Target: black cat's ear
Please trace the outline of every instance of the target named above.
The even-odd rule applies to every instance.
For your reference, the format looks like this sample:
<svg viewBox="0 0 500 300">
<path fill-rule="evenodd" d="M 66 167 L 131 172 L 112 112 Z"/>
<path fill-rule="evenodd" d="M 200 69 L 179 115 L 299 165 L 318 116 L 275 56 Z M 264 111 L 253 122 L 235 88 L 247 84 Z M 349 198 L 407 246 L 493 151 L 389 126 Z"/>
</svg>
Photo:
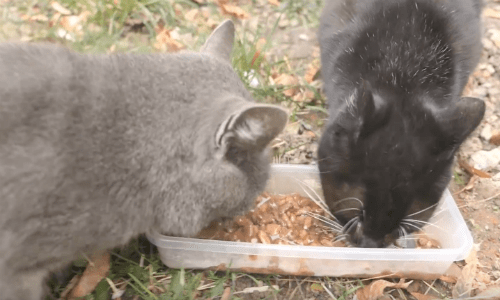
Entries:
<svg viewBox="0 0 500 300">
<path fill-rule="evenodd" d="M 236 146 L 245 149 L 255 151 L 263 150 L 286 126 L 288 119 L 288 113 L 283 109 L 277 106 L 269 105 L 253 105 L 241 111 L 234 113 L 221 123 L 216 131 L 215 138 L 215 144 L 221 155 L 225 154 L 230 146 Z"/>
<path fill-rule="evenodd" d="M 358 127 L 356 131 L 358 134 L 356 138 L 366 137 L 376 130 L 387 121 L 390 107 L 382 97 L 376 94 L 372 93 L 371 89 L 366 84 L 362 89 L 358 89 L 353 96 L 356 100 L 350 102 L 355 105 L 355 115 L 358 120 Z"/>
<path fill-rule="evenodd" d="M 231 55 L 233 48 L 234 38 L 235 34 L 235 30 L 234 23 L 230 20 L 225 20 L 214 30 L 200 50 L 200 52 L 208 53 L 212 55 L 220 58 L 230 62 Z"/>
<path fill-rule="evenodd" d="M 434 114 L 436 121 L 440 124 L 443 131 L 448 138 L 448 141 L 453 145 L 459 145 L 465 140 L 470 133 L 475 130 L 483 118 L 485 113 L 485 102 L 479 99 L 468 97 L 464 97 L 457 103 L 456 107 L 445 110 Z"/>
</svg>

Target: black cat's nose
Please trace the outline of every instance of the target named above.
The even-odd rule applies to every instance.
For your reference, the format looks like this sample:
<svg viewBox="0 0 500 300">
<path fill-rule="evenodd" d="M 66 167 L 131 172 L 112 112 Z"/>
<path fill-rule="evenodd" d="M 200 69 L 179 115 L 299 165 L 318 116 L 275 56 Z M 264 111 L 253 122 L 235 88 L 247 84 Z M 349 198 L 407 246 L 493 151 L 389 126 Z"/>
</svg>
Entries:
<svg viewBox="0 0 500 300">
<path fill-rule="evenodd" d="M 382 247 L 382 243 L 368 237 L 364 236 L 358 241 L 358 245 L 356 246 L 363 248 L 378 248 Z"/>
</svg>

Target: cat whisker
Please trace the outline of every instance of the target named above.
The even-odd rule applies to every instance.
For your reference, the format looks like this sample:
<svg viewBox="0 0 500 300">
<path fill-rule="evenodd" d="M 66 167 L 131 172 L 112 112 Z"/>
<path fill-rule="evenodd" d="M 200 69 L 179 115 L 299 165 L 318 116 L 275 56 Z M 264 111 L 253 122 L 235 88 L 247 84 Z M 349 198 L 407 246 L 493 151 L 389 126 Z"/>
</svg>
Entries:
<svg viewBox="0 0 500 300">
<path fill-rule="evenodd" d="M 338 205 L 339 204 L 345 201 L 350 200 L 354 200 L 360 203 L 362 209 L 364 207 L 363 202 L 359 199 L 355 197 L 349 197 L 342 199 L 336 202 L 335 205 L 333 205 L 332 209 Z"/>
<path fill-rule="evenodd" d="M 443 231 L 445 230 L 440 227 L 432 223 L 420 220 L 413 219 L 409 219 L 405 218 L 405 219 L 402 220 L 406 222 L 411 222 L 423 224 L 427 225 L 432 226 Z"/>
<path fill-rule="evenodd" d="M 409 215 L 406 216 L 409 217 L 419 214 L 432 208 L 438 205 L 440 203 L 435 203 L 437 204 L 434 204 L 428 207 L 417 212 L 413 213 Z"/>
<path fill-rule="evenodd" d="M 337 222 L 321 215 L 309 212 L 307 212 L 306 215 L 310 216 L 320 221 L 329 225 L 329 227 L 331 227 L 340 231 L 342 228 L 342 226 Z"/>
<path fill-rule="evenodd" d="M 354 226 L 356 226 L 359 221 L 359 217 L 354 217 L 356 218 L 353 218 L 348 222 L 345 224 L 343 228 L 343 232 L 347 233 L 352 230 L 350 229 Z"/>
<path fill-rule="evenodd" d="M 404 222 L 401 222 L 401 224 L 402 224 L 413 227 L 418 231 L 422 230 L 421 229 L 421 228 L 413 224 Z"/>
<path fill-rule="evenodd" d="M 345 233 L 344 235 L 340 235 L 335 237 L 333 241 L 334 242 L 341 241 L 345 241 L 347 237 L 347 236 Z"/>
<path fill-rule="evenodd" d="M 317 192 L 307 183 L 296 178 L 292 178 L 297 181 L 303 190 L 310 198 L 313 201 L 327 213 L 327 214 L 336 219 L 334 215 L 331 212 L 328 206 L 327 205 Z M 309 190 L 313 192 L 316 197 L 313 197 L 304 187 L 304 186 L 310 189 Z"/>
<path fill-rule="evenodd" d="M 361 211 L 361 209 L 357 208 L 344 208 L 346 209 L 342 209 L 335 212 L 336 213 L 338 214 L 339 213 L 347 211 Z"/>
</svg>

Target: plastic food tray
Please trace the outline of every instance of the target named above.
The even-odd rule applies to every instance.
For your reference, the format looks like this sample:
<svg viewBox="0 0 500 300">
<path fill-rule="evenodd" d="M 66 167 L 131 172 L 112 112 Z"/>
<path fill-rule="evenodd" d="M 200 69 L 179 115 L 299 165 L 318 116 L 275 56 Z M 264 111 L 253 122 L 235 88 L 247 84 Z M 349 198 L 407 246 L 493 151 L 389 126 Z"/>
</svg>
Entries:
<svg viewBox="0 0 500 300">
<path fill-rule="evenodd" d="M 429 236 L 438 240 L 442 249 L 379 249 L 285 245 L 219 241 L 189 238 L 169 237 L 156 232 L 147 233 L 149 240 L 158 247 L 159 253 L 164 264 L 172 268 L 181 268 L 223 270 L 228 269 L 250 273 L 284 274 L 308 276 L 322 276 L 366 278 L 376 276 L 398 276 L 417 279 L 435 279 L 442 275 L 454 261 L 463 260 L 469 253 L 473 244 L 472 237 L 449 191 L 446 190 L 433 218 L 429 221 L 436 226 L 427 226 L 423 229 Z M 272 168 L 271 177 L 266 188 L 267 192 L 279 194 L 297 193 L 307 196 L 296 179 L 306 183 L 320 195 L 322 194 L 317 167 L 313 165 L 292 165 L 274 164 Z"/>
</svg>

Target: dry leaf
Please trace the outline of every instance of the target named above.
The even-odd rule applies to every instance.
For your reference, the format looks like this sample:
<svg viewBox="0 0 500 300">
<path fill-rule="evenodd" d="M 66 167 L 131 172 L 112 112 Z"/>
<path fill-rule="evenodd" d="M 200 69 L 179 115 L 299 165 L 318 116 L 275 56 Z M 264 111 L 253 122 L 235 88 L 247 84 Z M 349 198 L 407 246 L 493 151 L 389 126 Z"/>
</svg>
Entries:
<svg viewBox="0 0 500 300">
<path fill-rule="evenodd" d="M 69 294 L 79 281 L 82 275 L 75 275 L 66 286 L 63 291 L 60 295 L 60 299 L 67 299 L 68 294 Z"/>
<path fill-rule="evenodd" d="M 483 171 L 477 169 L 468 164 L 466 161 L 459 157 L 458 162 L 461 168 L 468 172 L 471 175 L 476 175 L 482 178 L 491 178 L 491 175 Z"/>
<path fill-rule="evenodd" d="M 110 268 L 110 255 L 108 251 L 107 252 L 94 255 L 90 258 L 90 261 L 75 288 L 69 293 L 68 298 L 70 300 L 78 298 L 83 297 L 93 292 L 98 283 L 107 276 Z"/>
<path fill-rule="evenodd" d="M 244 10 L 237 6 L 230 4 L 226 3 L 229 1 L 225 0 L 217 0 L 217 2 L 223 13 L 226 14 L 233 16 L 240 19 L 245 19 L 249 18 L 249 15 Z"/>
<path fill-rule="evenodd" d="M 241 292 L 246 294 L 250 293 L 259 292 L 263 292 L 268 291 L 271 287 L 269 286 L 260 286 L 256 287 L 250 287 L 246 288 Z M 279 286 L 275 285 L 273 285 L 272 288 L 276 290 L 280 289 L 279 288 Z"/>
<path fill-rule="evenodd" d="M 263 48 L 266 43 L 266 39 L 265 38 L 261 38 L 257 41 L 256 46 L 256 51 L 253 57 L 251 63 L 251 65 L 252 67 L 255 61 L 260 55 L 261 52 Z"/>
<path fill-rule="evenodd" d="M 466 186 L 454 194 L 455 195 L 457 195 L 463 192 L 464 191 L 469 191 L 473 189 L 476 181 L 476 180 L 480 177 L 474 174 L 469 180 L 469 181 Z"/>
<path fill-rule="evenodd" d="M 282 74 L 280 75 L 274 79 L 274 83 L 277 85 L 290 86 L 297 85 L 298 83 L 298 78 L 292 75 L 286 74 Z M 283 91 L 283 92 L 286 96 L 291 97 L 295 95 L 298 91 L 298 89 L 294 87 L 288 89 Z"/>
<path fill-rule="evenodd" d="M 172 52 L 178 51 L 182 49 L 183 45 L 179 42 L 172 38 L 169 30 L 160 26 L 158 26 L 156 30 L 157 35 L 156 36 L 156 43 L 155 41 L 154 47 L 158 50 Z"/>
<path fill-rule="evenodd" d="M 496 134 L 492 136 L 491 137 L 489 141 L 489 143 L 497 146 L 500 146 L 500 133 L 498 134 Z"/>
<path fill-rule="evenodd" d="M 277 0 L 268 0 L 269 3 L 273 5 L 278 6 L 280 5 L 280 2 Z"/>
<path fill-rule="evenodd" d="M 314 62 L 309 65 L 305 75 L 304 74 L 304 78 L 308 83 L 312 83 L 314 80 L 314 78 L 319 70 L 319 66 L 317 66 Z"/>
<path fill-rule="evenodd" d="M 71 32 L 78 32 L 82 30 L 82 23 L 86 22 L 91 13 L 89 11 L 85 11 L 80 14 L 81 15 L 75 16 L 65 16 L 61 18 L 60 23 L 60 24 L 66 31 Z"/>
<path fill-rule="evenodd" d="M 51 17 L 51 18 L 49 22 L 49 27 L 53 27 L 56 24 L 58 24 L 61 17 L 61 14 L 57 12 Z"/>
<path fill-rule="evenodd" d="M 472 283 L 475 277 L 476 277 L 478 260 L 476 255 L 477 251 L 474 246 L 469 255 L 465 260 L 467 265 L 462 269 L 462 272 L 457 281 L 457 283 L 452 290 L 452 294 L 454 298 L 465 296 L 470 297 L 470 292 L 472 288 Z"/>
<path fill-rule="evenodd" d="M 486 17 L 500 19 L 500 11 L 490 8 L 485 8 L 483 12 L 483 15 Z"/>
<path fill-rule="evenodd" d="M 456 263 L 452 263 L 445 273 L 442 276 L 441 275 L 439 279 L 445 282 L 452 283 L 454 283 L 453 284 L 457 282 L 457 278 L 461 275 L 462 270 Z"/>
<path fill-rule="evenodd" d="M 52 1 L 51 3 L 51 7 L 56 11 L 63 15 L 71 15 L 71 11 L 63 7 L 62 5 L 55 1 Z"/>
<path fill-rule="evenodd" d="M 49 20 L 47 16 L 42 14 L 32 15 L 31 17 L 27 15 L 23 15 L 21 16 L 22 20 L 27 21 L 31 21 L 47 22 Z"/>
<path fill-rule="evenodd" d="M 230 287 L 226 287 L 222 295 L 221 296 L 220 300 L 229 300 L 231 296 L 231 289 Z"/>
<path fill-rule="evenodd" d="M 293 100 L 296 102 L 310 102 L 314 100 L 314 96 L 315 96 L 314 92 L 309 89 L 306 89 L 305 91 L 297 93 L 294 97 L 293 95 Z"/>
<path fill-rule="evenodd" d="M 196 18 L 199 14 L 199 9 L 192 9 L 186 13 L 184 17 L 185 17 L 185 19 L 191 22 L 194 22 Z"/>
<path fill-rule="evenodd" d="M 377 280 L 357 291 L 356 294 L 359 300 L 377 300 L 378 297 L 383 296 L 385 288 L 389 287 L 394 288 L 402 288 L 407 289 L 411 282 L 412 281 L 405 283 L 403 278 L 398 283 L 394 283 L 384 280 Z"/>
<path fill-rule="evenodd" d="M 435 296 L 427 295 L 415 292 L 411 292 L 411 295 L 415 297 L 418 300 L 436 300 L 440 298 L 433 297 Z"/>
<path fill-rule="evenodd" d="M 493 286 L 489 286 L 488 288 L 477 295 L 475 296 L 479 299 L 495 299 L 495 297 L 497 297 L 496 299 L 500 298 L 500 285 L 491 285 Z"/>
</svg>

